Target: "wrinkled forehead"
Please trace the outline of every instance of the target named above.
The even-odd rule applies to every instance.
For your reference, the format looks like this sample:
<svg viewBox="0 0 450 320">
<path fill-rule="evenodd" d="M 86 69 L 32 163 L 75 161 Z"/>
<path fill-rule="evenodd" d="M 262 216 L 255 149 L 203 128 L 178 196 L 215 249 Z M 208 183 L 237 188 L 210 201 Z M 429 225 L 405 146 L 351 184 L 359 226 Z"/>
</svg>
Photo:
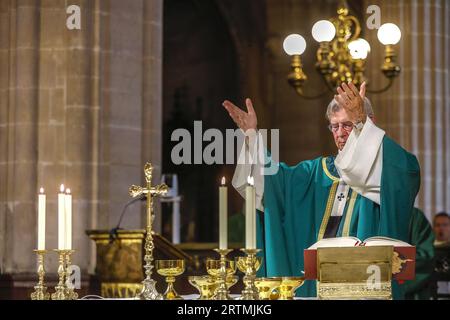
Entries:
<svg viewBox="0 0 450 320">
<path fill-rule="evenodd" d="M 349 118 L 345 109 L 342 108 L 330 114 L 330 118 L 329 120 L 330 124 L 338 123 L 342 123 L 350 121 L 350 118 Z"/>
</svg>

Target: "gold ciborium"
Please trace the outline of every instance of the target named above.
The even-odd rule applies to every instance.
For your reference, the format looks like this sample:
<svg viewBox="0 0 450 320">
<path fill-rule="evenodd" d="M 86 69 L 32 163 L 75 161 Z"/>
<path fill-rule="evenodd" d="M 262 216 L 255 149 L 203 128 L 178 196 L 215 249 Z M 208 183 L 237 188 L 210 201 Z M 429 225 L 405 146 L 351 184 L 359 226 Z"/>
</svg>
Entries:
<svg viewBox="0 0 450 320">
<path fill-rule="evenodd" d="M 207 275 L 202 276 L 189 276 L 188 279 L 189 283 L 197 289 L 200 295 L 197 300 L 213 300 L 217 289 L 220 285 L 220 279 Z M 228 290 L 238 282 L 239 278 L 238 276 L 228 276 L 226 282 L 226 286 Z"/>
<path fill-rule="evenodd" d="M 273 292 L 280 287 L 282 281 L 282 277 L 269 277 L 267 278 L 256 278 L 255 281 L 255 285 L 257 288 L 259 292 L 259 299 L 262 300 L 266 300 L 277 299 L 278 294 Z"/>
<path fill-rule="evenodd" d="M 188 279 L 189 283 L 197 289 L 200 295 L 198 299 L 199 300 L 210 300 L 213 298 L 215 291 L 219 286 L 219 284 L 213 277 L 206 275 L 202 275 L 204 276 L 189 276 Z"/>
<path fill-rule="evenodd" d="M 175 281 L 175 277 L 181 275 L 185 270 L 185 265 L 184 260 L 156 260 L 156 265 L 157 273 L 165 277 L 165 280 L 167 284 L 167 288 L 162 297 L 166 300 L 180 300 L 184 299 L 175 291 L 174 285 Z"/>
<path fill-rule="evenodd" d="M 279 294 L 280 292 L 279 300 L 293 300 L 294 296 L 295 296 L 295 292 L 304 282 L 304 277 L 283 277 L 282 280 L 281 284 L 279 288 Z"/>
<path fill-rule="evenodd" d="M 208 274 L 212 276 L 219 285 L 215 292 L 214 299 L 219 300 L 229 300 L 233 299 L 229 296 L 229 284 L 235 279 L 232 277 L 236 271 L 236 265 L 235 261 L 224 259 L 223 255 L 220 260 L 207 259 L 206 263 L 206 267 Z M 226 281 L 223 280 L 226 279 Z"/>
</svg>

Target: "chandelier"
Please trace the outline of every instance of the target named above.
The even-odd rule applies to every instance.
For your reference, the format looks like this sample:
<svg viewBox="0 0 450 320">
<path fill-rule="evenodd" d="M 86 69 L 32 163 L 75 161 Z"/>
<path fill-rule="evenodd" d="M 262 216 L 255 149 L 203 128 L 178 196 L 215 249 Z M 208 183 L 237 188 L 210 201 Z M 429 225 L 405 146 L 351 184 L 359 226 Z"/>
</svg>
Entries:
<svg viewBox="0 0 450 320">
<path fill-rule="evenodd" d="M 334 92 L 336 87 L 345 82 L 352 82 L 359 87 L 364 81 L 368 82 L 364 75 L 366 59 L 371 48 L 369 43 L 365 39 L 360 38 L 361 26 L 357 18 L 349 14 L 348 8 L 345 1 L 341 1 L 337 12 L 338 16 L 330 19 L 317 21 L 312 27 L 312 36 L 319 44 L 316 57 L 317 61 L 315 66 L 325 83 L 324 91 L 314 96 L 310 96 L 304 93 L 304 84 L 308 79 L 302 68 L 301 56 L 306 48 L 306 41 L 300 34 L 292 34 L 286 37 L 283 43 L 284 51 L 291 56 L 291 72 L 288 76 L 288 82 L 301 97 L 308 99 L 320 98 L 328 91 Z M 400 67 L 397 63 L 397 58 L 394 47 L 401 39 L 401 31 L 394 23 L 387 23 L 378 28 L 377 38 L 385 47 L 385 55 L 381 70 L 389 82 L 383 88 L 376 90 L 366 90 L 372 93 L 380 93 L 389 89 L 400 72 Z"/>
</svg>

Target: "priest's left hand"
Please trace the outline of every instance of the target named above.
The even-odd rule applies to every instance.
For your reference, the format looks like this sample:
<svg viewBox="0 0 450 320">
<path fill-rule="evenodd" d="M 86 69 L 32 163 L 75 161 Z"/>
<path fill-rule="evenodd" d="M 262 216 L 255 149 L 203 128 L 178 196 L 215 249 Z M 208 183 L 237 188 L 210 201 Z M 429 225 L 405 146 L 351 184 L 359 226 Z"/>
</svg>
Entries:
<svg viewBox="0 0 450 320">
<path fill-rule="evenodd" d="M 363 82 L 360 88 L 359 93 L 356 87 L 352 82 L 344 83 L 339 87 L 337 89 L 338 94 L 334 96 L 334 98 L 340 107 L 344 108 L 348 114 L 349 120 L 355 124 L 359 122 L 365 122 L 366 118 L 366 114 L 364 108 L 364 100 L 366 88 L 366 84 L 367 83 Z"/>
</svg>

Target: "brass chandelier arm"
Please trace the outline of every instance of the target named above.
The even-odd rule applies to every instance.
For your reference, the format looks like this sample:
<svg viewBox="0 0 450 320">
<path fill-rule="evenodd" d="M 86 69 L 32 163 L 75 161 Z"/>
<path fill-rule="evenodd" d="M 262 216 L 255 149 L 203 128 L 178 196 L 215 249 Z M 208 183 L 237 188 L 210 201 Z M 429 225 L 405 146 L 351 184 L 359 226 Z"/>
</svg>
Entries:
<svg viewBox="0 0 450 320">
<path fill-rule="evenodd" d="M 382 89 L 374 90 L 367 89 L 366 91 L 369 93 L 378 94 L 378 93 L 382 93 L 390 89 L 394 82 L 394 78 L 388 78 L 388 84 L 384 87 Z"/>
<path fill-rule="evenodd" d="M 324 82 L 325 83 L 326 89 L 320 93 L 312 96 L 306 95 L 303 92 L 302 88 L 300 87 L 296 87 L 295 89 L 298 95 L 307 100 L 314 100 L 319 98 L 330 92 L 333 93 L 334 91 L 334 89 L 330 84 L 325 77 L 321 77 L 321 78 Z"/>
</svg>

